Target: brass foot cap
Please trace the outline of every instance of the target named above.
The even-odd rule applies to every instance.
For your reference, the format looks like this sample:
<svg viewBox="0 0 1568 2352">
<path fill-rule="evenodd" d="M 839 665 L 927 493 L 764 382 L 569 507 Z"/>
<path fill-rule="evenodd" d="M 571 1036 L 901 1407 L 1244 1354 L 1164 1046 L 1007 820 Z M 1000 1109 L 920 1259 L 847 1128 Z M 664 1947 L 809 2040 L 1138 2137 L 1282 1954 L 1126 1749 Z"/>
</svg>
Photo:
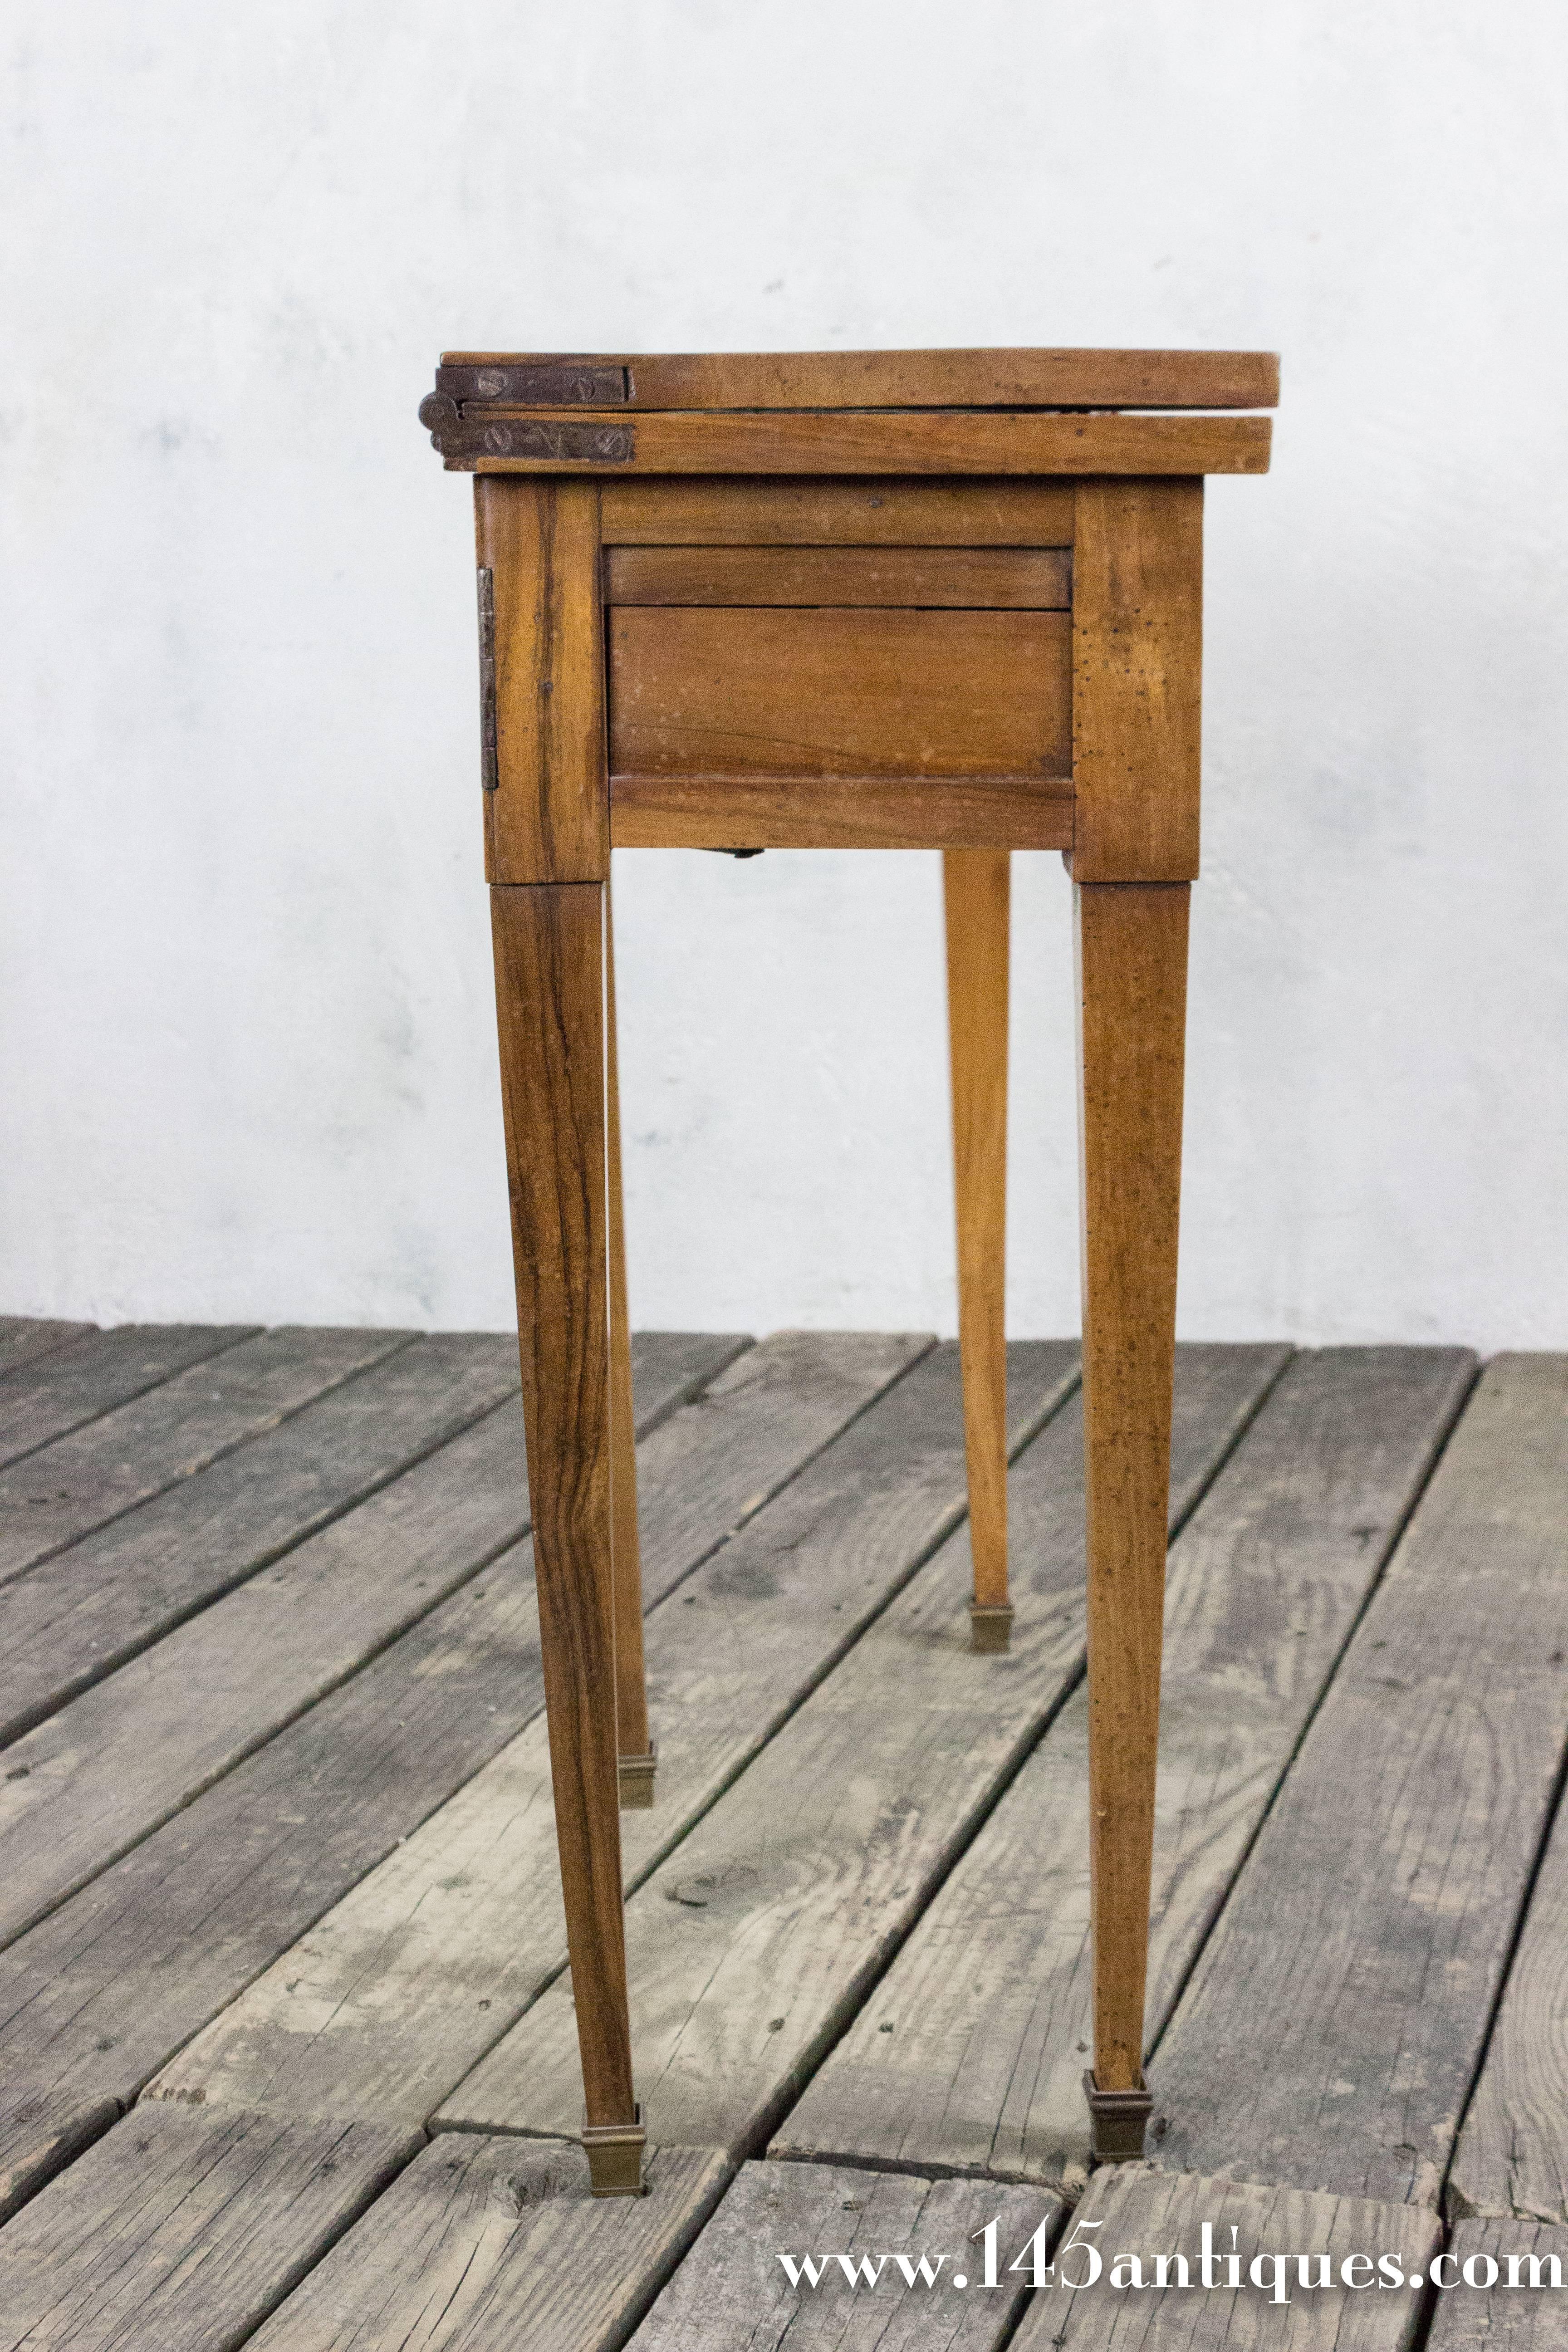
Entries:
<svg viewBox="0 0 1568 2352">
<path fill-rule="evenodd" d="M 642 2158 L 646 2139 L 640 2104 L 634 2107 L 634 2121 L 626 2125 L 584 2126 L 581 2137 L 588 2158 L 592 2194 L 596 2198 L 617 2196 L 640 2196 L 645 2193 L 642 2177 Z"/>
<path fill-rule="evenodd" d="M 657 1765 L 657 1745 L 651 1744 L 646 1754 L 621 1755 L 618 1759 L 619 1804 L 622 1810 L 651 1809 L 654 1803 L 655 1780 Z"/>
<path fill-rule="evenodd" d="M 1152 2109 L 1152 2095 L 1146 2084 L 1118 2091 L 1099 2090 L 1092 2070 L 1085 2070 L 1082 2079 L 1091 2121 L 1091 2154 L 1101 2163 L 1141 2159 L 1144 2154 L 1144 2130 Z"/>
<path fill-rule="evenodd" d="M 1014 1612 L 1011 1604 L 987 1605 L 971 1602 L 972 1647 L 977 1653 L 990 1654 L 1003 1654 L 1008 1651 Z"/>
</svg>

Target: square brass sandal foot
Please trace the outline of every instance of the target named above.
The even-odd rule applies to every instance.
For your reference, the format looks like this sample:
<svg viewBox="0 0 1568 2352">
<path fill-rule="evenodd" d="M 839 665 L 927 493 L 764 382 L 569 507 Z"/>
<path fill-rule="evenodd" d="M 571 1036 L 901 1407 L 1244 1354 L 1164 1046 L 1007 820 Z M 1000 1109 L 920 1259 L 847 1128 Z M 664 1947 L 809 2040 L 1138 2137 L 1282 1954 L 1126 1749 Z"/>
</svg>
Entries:
<svg viewBox="0 0 1568 2352">
<path fill-rule="evenodd" d="M 1091 2153 L 1101 2163 L 1141 2159 L 1144 2152 L 1144 2134 L 1153 2098 L 1146 2084 L 1118 2091 L 1100 2091 L 1092 2070 L 1085 2070 L 1082 2079 L 1091 2121 Z"/>
<path fill-rule="evenodd" d="M 651 1809 L 654 1803 L 657 1755 L 657 1744 L 651 1744 L 646 1754 L 622 1754 L 618 1759 L 619 1804 L 622 1810 Z"/>
<path fill-rule="evenodd" d="M 642 2174 L 642 2159 L 646 2138 L 640 2103 L 634 2109 L 634 2122 L 626 2125 L 585 2126 L 580 2135 L 588 2158 L 592 2194 L 596 2198 L 617 2196 L 640 2196 L 645 2193 Z"/>
<path fill-rule="evenodd" d="M 1014 1612 L 1011 1604 L 985 1605 L 971 1602 L 972 1647 L 977 1654 L 998 1654 L 1008 1652 Z"/>
</svg>

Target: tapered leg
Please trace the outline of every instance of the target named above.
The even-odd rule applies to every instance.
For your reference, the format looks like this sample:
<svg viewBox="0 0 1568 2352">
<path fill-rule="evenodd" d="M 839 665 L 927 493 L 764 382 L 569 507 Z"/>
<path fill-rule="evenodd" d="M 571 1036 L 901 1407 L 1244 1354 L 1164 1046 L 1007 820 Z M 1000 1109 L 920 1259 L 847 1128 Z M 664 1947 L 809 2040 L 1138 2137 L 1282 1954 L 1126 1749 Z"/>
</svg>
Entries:
<svg viewBox="0 0 1568 2352">
<path fill-rule="evenodd" d="M 1088 1518 L 1088 1598 L 1094 2031 L 1092 2077 L 1087 2077 L 1097 2155 L 1139 2155 L 1149 2103 L 1142 2070 L 1168 1499 L 1182 1120 L 1188 884 L 1083 884 L 1076 892 L 1079 980 L 1085 1449 Z"/>
<path fill-rule="evenodd" d="M 619 1801 L 624 1809 L 651 1808 L 654 1798 L 656 1756 L 647 1718 L 635 1446 L 635 1424 L 626 1282 L 619 1109 L 612 899 L 606 885 L 605 935 L 605 971 L 607 1188 L 610 1370 L 610 1464 Z"/>
<path fill-rule="evenodd" d="M 558 1841 L 586 2107 L 585 2138 L 595 2194 L 638 2192 L 643 2137 L 633 2095 L 622 1903 L 613 1616 L 603 886 L 594 882 L 493 887 L 491 894 L 500 1039 L 541 1638 Z"/>
<path fill-rule="evenodd" d="M 1008 1601 L 1006 1503 L 1006 1382 L 1005 1337 L 1005 1262 L 1010 858 L 1007 851 L 962 850 L 944 853 L 947 971 L 958 1256 L 960 1339 L 970 1524 L 974 1579 L 971 1633 L 976 1650 L 996 1652 L 1007 1649 L 1013 1612 Z"/>
</svg>

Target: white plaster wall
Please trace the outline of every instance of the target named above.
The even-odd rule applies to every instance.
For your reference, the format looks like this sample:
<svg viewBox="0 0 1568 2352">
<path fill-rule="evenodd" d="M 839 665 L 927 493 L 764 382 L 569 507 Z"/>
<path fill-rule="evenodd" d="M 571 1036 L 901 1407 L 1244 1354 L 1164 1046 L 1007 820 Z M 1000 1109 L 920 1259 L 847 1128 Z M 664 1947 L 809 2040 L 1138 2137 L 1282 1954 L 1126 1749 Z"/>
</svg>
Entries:
<svg viewBox="0 0 1568 2352">
<path fill-rule="evenodd" d="M 1286 358 L 1274 473 L 1210 487 L 1205 877 L 1195 908 L 1182 1326 L 1192 1335 L 1467 1339 L 1489 1348 L 1567 1341 L 1564 561 L 1567 16 L 1556 5 L 1316 0 L 580 0 L 413 7 L 406 0 L 10 2 L 1 120 L 4 903 L 0 915 L 0 1307 L 59 1315 L 502 1326 L 510 1309 L 479 823 L 468 485 L 444 476 L 413 415 L 440 346 L 672 349 L 1034 342 L 1272 345 Z M 923 856 L 773 854 L 747 864 L 673 853 L 616 861 L 634 1315 L 671 1326 L 953 1325 L 937 861 Z M 1017 1331 L 1071 1328 L 1077 1306 L 1068 888 L 1057 859 L 1016 861 L 1011 1297 Z"/>
</svg>

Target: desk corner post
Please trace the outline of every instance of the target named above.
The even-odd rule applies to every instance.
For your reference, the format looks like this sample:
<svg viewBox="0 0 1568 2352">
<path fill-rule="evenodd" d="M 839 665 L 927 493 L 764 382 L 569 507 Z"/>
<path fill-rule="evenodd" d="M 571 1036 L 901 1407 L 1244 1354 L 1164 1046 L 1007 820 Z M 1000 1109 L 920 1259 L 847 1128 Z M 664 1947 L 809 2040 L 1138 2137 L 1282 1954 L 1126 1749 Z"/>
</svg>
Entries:
<svg viewBox="0 0 1568 2352">
<path fill-rule="evenodd" d="M 1005 1279 L 1010 898 L 1010 854 L 1005 848 L 949 850 L 943 861 L 962 1380 L 973 1591 L 971 1611 L 972 1642 L 977 1653 L 1001 1653 L 1008 1649 L 1013 1612 L 1008 1601 Z"/>
<path fill-rule="evenodd" d="M 1124 2137 L 1141 2092 L 1167 1529 L 1180 1180 L 1189 884 L 1176 883 L 1075 884 L 1079 1016 L 1091 1864 L 1096 2147 L 1102 2149 L 1113 2109 Z"/>
</svg>

